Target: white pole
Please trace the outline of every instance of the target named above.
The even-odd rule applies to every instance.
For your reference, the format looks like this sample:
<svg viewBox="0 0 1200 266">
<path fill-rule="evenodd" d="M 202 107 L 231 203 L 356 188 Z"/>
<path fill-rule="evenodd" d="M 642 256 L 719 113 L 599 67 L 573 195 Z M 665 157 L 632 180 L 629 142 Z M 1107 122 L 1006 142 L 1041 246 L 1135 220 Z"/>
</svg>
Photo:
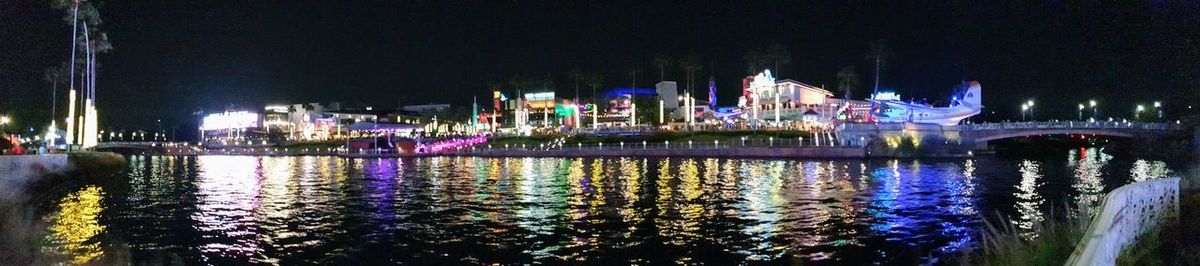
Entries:
<svg viewBox="0 0 1200 266">
<path fill-rule="evenodd" d="M 780 91 L 778 90 L 778 86 L 777 86 L 773 88 L 774 96 L 774 105 L 773 110 L 774 108 L 775 122 L 776 126 L 778 126 L 780 122 L 780 96 L 779 98 Z"/>
<path fill-rule="evenodd" d="M 631 127 L 635 125 L 636 125 L 636 104 L 631 104 L 630 107 L 629 122 L 629 126 Z"/>
<path fill-rule="evenodd" d="M 659 124 L 663 124 L 664 122 L 664 101 L 660 99 L 658 107 L 659 107 L 659 117 L 658 122 Z"/>
</svg>

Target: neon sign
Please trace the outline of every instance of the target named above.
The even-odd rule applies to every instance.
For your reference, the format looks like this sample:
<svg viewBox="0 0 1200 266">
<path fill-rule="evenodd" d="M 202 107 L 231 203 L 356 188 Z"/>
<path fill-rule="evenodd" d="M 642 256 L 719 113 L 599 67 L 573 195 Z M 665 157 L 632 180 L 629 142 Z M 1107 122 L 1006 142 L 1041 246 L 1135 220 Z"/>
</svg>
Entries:
<svg viewBox="0 0 1200 266">
<path fill-rule="evenodd" d="M 238 111 L 236 112 L 229 112 L 210 114 L 203 118 L 200 129 L 205 130 L 213 130 L 232 129 L 256 127 L 258 126 L 258 114 L 256 113 L 244 111 Z"/>
<path fill-rule="evenodd" d="M 556 97 L 555 96 L 554 92 L 543 92 L 539 93 L 529 93 L 525 94 L 525 96 L 526 100 L 530 101 L 547 100 L 552 100 Z"/>
<path fill-rule="evenodd" d="M 881 91 L 876 94 L 874 98 L 876 100 L 900 100 L 901 96 L 897 93 L 889 91 Z"/>
</svg>

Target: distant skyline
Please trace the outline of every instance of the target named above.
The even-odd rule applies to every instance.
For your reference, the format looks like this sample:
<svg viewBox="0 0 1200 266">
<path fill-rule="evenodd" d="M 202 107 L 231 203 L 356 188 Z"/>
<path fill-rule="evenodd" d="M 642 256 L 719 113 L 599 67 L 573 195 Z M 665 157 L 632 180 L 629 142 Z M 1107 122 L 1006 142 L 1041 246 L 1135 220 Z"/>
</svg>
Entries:
<svg viewBox="0 0 1200 266">
<path fill-rule="evenodd" d="M 99 57 L 98 104 L 105 127 L 152 128 L 157 118 L 176 125 L 195 109 L 218 110 L 230 104 L 252 107 L 273 103 L 326 102 L 362 103 L 390 109 L 402 99 L 409 104 L 439 103 L 470 104 L 471 96 L 488 97 L 488 84 L 507 81 L 514 75 L 555 80 L 559 94 L 573 98 L 575 89 L 567 77 L 570 68 L 603 72 L 605 88 L 630 87 L 629 67 L 638 68 L 638 87 L 652 87 L 660 75 L 653 58 L 660 53 L 677 60 L 694 55 L 703 65 L 695 76 L 697 93 L 703 93 L 710 75 L 715 79 L 722 106 L 733 105 L 747 68 L 745 53 L 779 43 L 791 53 L 790 63 L 773 70 L 779 79 L 792 79 L 836 91 L 837 72 L 845 66 L 855 66 L 864 88 L 854 93 L 856 99 L 866 96 L 874 78 L 872 63 L 866 59 L 869 42 L 884 39 L 891 53 L 881 84 L 908 97 L 942 100 L 959 80 L 978 80 L 983 85 L 985 110 L 1019 118 L 1019 103 L 1032 99 L 1038 102 L 1038 117 L 1075 118 L 1075 104 L 1098 99 L 1102 115 L 1129 116 L 1134 106 L 1160 100 L 1170 109 L 1195 99 L 1200 86 L 1200 3 L 1011 4 L 1006 2 L 955 4 L 900 2 L 877 3 L 695 2 L 685 5 L 662 2 L 551 2 L 547 1 L 433 2 L 362 1 L 344 2 L 250 1 L 109 1 L 99 9 L 114 50 Z M 50 110 L 50 84 L 41 79 L 45 69 L 60 64 L 68 57 L 70 28 L 47 1 L 14 0 L 0 10 L 0 113 L 15 113 L 16 118 L 43 126 Z M 678 63 L 667 70 L 667 79 L 686 84 Z M 65 87 L 59 86 L 60 107 L 65 103 Z M 591 89 L 579 89 L 586 98 Z"/>
</svg>

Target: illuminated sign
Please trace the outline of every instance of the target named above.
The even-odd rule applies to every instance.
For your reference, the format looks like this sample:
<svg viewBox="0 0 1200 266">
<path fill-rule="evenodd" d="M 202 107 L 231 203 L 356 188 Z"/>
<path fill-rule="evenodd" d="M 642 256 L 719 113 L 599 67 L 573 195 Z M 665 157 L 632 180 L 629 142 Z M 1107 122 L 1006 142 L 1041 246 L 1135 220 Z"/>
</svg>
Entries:
<svg viewBox="0 0 1200 266">
<path fill-rule="evenodd" d="M 529 101 L 548 100 L 552 100 L 556 97 L 554 92 L 542 92 L 540 93 L 529 93 L 525 94 L 525 98 Z"/>
<path fill-rule="evenodd" d="M 898 100 L 902 99 L 900 95 L 894 92 L 886 91 L 880 91 L 882 92 L 878 92 L 875 96 L 874 99 L 879 100 Z"/>
<path fill-rule="evenodd" d="M 258 126 L 258 114 L 252 112 L 242 111 L 236 112 L 229 112 L 210 114 L 203 118 L 200 129 L 205 130 L 217 130 L 228 129 L 249 128 Z"/>
<path fill-rule="evenodd" d="M 269 112 L 282 113 L 288 113 L 289 107 L 285 105 L 270 105 L 265 107 L 265 110 Z"/>
</svg>

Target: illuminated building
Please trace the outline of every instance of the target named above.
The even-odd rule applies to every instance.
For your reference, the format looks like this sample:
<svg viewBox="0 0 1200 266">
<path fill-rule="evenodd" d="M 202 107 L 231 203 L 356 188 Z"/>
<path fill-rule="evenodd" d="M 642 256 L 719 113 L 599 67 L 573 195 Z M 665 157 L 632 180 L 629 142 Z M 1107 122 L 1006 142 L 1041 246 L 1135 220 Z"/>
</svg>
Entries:
<svg viewBox="0 0 1200 266">
<path fill-rule="evenodd" d="M 199 128 L 202 140 L 206 142 L 220 142 L 223 146 L 230 142 L 238 143 L 247 140 L 247 133 L 251 132 L 250 129 L 259 128 L 260 117 L 257 113 L 246 111 L 224 111 L 226 112 L 209 114 L 203 117 Z"/>
</svg>

